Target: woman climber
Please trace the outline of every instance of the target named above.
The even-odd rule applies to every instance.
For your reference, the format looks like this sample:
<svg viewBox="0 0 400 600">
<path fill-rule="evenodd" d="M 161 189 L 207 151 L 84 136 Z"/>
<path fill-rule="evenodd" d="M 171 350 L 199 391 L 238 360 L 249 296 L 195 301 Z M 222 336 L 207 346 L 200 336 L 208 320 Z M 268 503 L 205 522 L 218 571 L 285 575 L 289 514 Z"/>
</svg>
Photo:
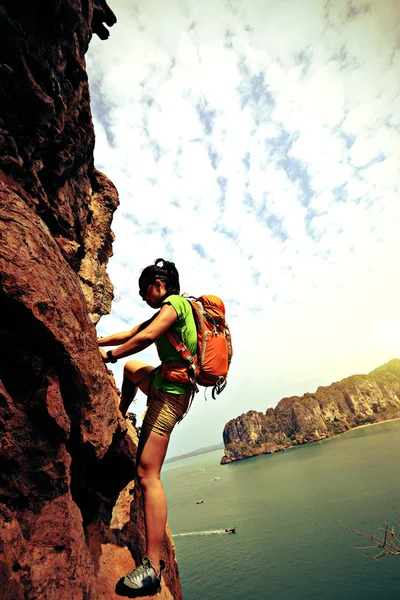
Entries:
<svg viewBox="0 0 400 600">
<path fill-rule="evenodd" d="M 174 426 L 186 415 L 193 392 L 193 387 L 188 378 L 184 383 L 169 382 L 162 378 L 159 370 L 155 371 L 153 366 L 136 360 L 130 360 L 125 364 L 121 394 L 120 409 L 124 416 L 135 396 L 138 388 L 148 397 L 146 414 L 142 425 L 137 454 L 137 476 L 143 491 L 146 539 L 146 550 L 140 565 L 119 580 L 115 591 L 120 594 L 133 597 L 147 592 L 152 593 L 159 588 L 164 563 L 160 558 L 162 542 L 164 537 L 167 517 L 167 505 L 165 493 L 160 478 L 160 473 Z M 179 274 L 173 262 L 159 259 L 143 270 L 139 279 L 139 294 L 150 307 L 159 310 L 152 318 L 128 331 L 99 338 L 100 353 L 106 364 L 142 351 L 155 342 L 162 365 L 182 362 L 181 358 L 166 337 L 166 331 L 171 328 L 178 334 L 192 354 L 196 355 L 197 343 L 197 333 L 190 303 L 180 295 Z M 102 346 L 118 346 L 106 353 Z"/>
</svg>

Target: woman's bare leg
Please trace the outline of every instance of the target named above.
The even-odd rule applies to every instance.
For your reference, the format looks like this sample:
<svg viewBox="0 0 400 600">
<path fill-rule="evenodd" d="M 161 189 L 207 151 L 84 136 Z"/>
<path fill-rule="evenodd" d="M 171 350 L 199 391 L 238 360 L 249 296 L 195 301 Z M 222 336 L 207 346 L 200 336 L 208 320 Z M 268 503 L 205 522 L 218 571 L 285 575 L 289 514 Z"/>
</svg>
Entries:
<svg viewBox="0 0 400 600">
<path fill-rule="evenodd" d="M 139 443 L 137 460 L 138 461 L 137 475 L 143 491 L 146 534 L 146 554 L 151 560 L 158 573 L 159 571 L 161 548 L 165 533 L 167 517 L 167 503 L 165 493 L 161 482 L 160 475 L 161 468 L 163 464 L 170 438 L 150 431 L 146 429 L 142 429 Z"/>
<path fill-rule="evenodd" d="M 119 407 L 122 414 L 125 415 L 131 403 L 134 399 L 138 389 L 136 382 L 154 369 L 154 367 L 140 361 L 133 360 L 127 362 L 124 367 L 124 373 L 121 391 L 121 398 Z M 145 395 L 148 395 L 149 387 L 149 378 L 147 378 L 138 386 Z"/>
</svg>

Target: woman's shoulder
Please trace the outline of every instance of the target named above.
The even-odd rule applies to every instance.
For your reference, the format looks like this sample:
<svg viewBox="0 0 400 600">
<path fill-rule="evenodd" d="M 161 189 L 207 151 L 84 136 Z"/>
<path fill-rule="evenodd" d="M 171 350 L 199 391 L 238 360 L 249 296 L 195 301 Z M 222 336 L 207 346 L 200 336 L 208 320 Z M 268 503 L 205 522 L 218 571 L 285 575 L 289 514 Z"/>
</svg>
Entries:
<svg viewBox="0 0 400 600">
<path fill-rule="evenodd" d="M 178 304 L 187 306 L 189 304 L 187 299 L 185 297 L 178 294 L 170 294 L 166 299 L 162 301 L 162 304 L 167 304 L 169 303 L 173 305 Z"/>
<path fill-rule="evenodd" d="M 178 314 L 183 313 L 187 313 L 190 309 L 190 305 L 187 299 L 180 295 L 176 294 L 172 294 L 166 298 L 161 304 L 170 304 L 174 307 Z"/>
</svg>

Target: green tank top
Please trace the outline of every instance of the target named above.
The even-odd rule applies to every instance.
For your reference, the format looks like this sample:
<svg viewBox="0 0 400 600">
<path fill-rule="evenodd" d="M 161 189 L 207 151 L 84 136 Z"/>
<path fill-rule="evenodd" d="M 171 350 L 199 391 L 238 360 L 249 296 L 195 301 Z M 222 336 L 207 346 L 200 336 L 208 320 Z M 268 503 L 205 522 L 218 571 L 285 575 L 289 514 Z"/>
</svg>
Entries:
<svg viewBox="0 0 400 600">
<path fill-rule="evenodd" d="M 177 314 L 177 318 L 172 327 L 178 334 L 188 348 L 192 355 L 196 354 L 197 344 L 197 331 L 190 303 L 183 297 L 179 295 L 170 295 L 162 302 L 161 307 L 165 304 L 170 304 L 175 310 Z M 164 332 L 155 343 L 159 357 L 161 362 L 182 360 L 179 354 L 170 343 Z M 179 384 L 163 381 L 158 371 L 154 377 L 152 383 L 159 389 L 174 394 L 182 394 L 193 389 L 191 384 Z"/>
</svg>

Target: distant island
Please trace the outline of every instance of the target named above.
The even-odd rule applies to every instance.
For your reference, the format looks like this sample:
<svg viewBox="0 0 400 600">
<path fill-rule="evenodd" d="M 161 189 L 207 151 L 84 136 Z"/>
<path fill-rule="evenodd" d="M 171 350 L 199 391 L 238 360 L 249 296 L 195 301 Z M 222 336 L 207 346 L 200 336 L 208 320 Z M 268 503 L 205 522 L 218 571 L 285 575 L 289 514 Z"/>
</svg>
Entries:
<svg viewBox="0 0 400 600">
<path fill-rule="evenodd" d="M 366 375 L 354 375 L 325 387 L 319 387 L 315 393 L 307 393 L 300 397 L 296 396 L 281 399 L 275 409 L 269 408 L 266 413 L 250 411 L 228 422 L 225 426 L 223 436 L 225 450 L 220 464 L 224 464 L 262 454 L 268 454 L 328 438 L 360 426 L 400 418 L 400 359 L 394 359 Z"/>
<path fill-rule="evenodd" d="M 221 443 L 213 445 L 207 447 L 203 447 L 185 454 L 172 457 L 165 460 L 164 463 L 170 463 L 187 458 L 194 456 L 199 455 L 217 450 L 224 448 L 224 443 L 221 442 Z"/>
</svg>

